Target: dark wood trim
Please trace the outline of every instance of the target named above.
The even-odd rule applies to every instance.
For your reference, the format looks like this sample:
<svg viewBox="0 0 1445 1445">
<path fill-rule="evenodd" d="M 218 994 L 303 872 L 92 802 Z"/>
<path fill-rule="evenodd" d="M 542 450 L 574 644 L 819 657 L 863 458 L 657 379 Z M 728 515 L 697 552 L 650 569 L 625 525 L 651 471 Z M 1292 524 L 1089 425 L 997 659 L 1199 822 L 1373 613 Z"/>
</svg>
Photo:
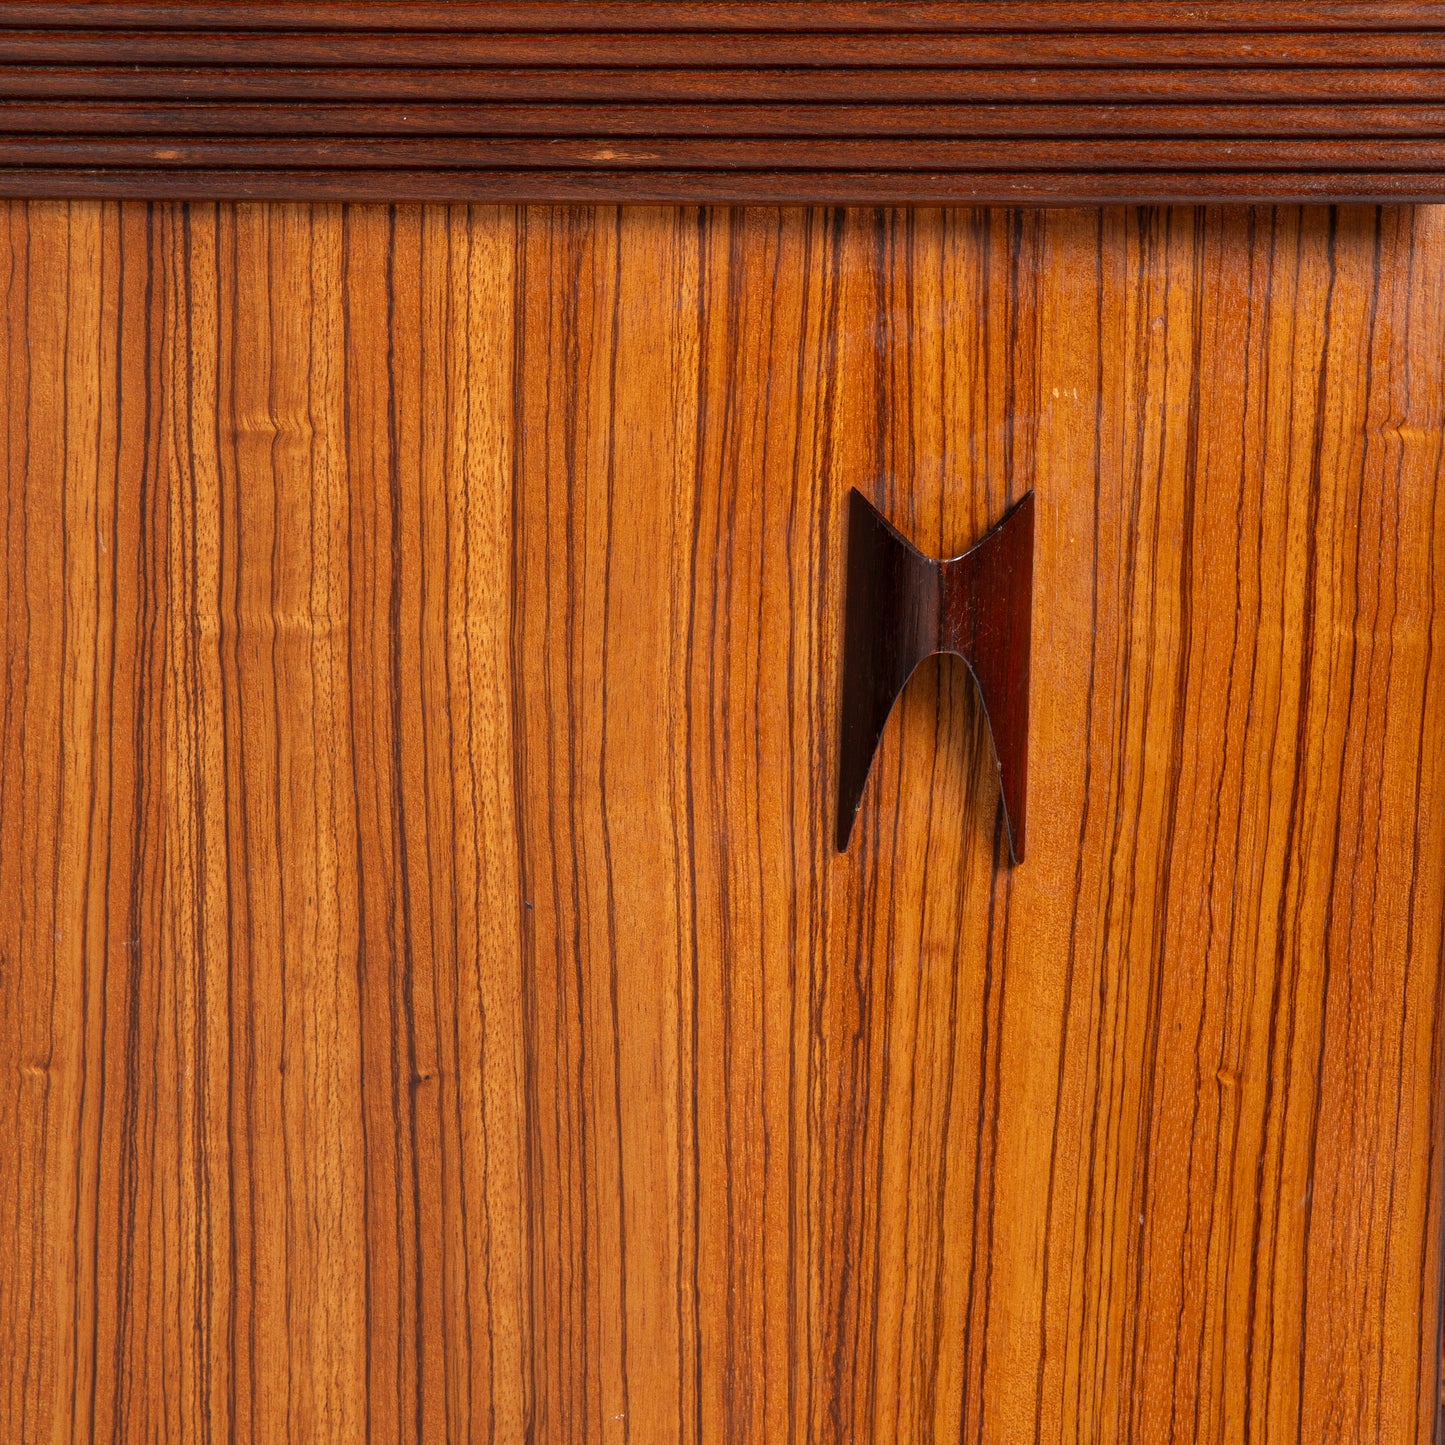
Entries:
<svg viewBox="0 0 1445 1445">
<path fill-rule="evenodd" d="M 963 658 L 977 685 L 994 748 L 1011 857 L 1016 864 L 1025 857 L 1034 521 L 1034 493 L 1030 490 L 982 540 L 960 556 L 938 561 L 917 550 L 855 487 L 850 494 L 836 845 L 846 852 L 880 738 L 896 702 L 921 662 L 939 652 Z"/>
<path fill-rule="evenodd" d="M 506 0 L 493 4 L 209 3 L 0 5 L 0 196 L 834 203 L 1431 200 L 1445 198 L 1445 6 L 1436 4 L 1182 3 L 638 3 L 634 0 Z"/>
<path fill-rule="evenodd" d="M 1230 31 L 1437 30 L 1438 4 L 1425 0 L 1379 0 L 1345 4 L 1340 0 L 1285 0 L 1273 5 L 1251 0 L 1123 0 L 877 0 L 715 0 L 711 3 L 683 0 L 435 0 L 281 0 L 212 0 L 208 3 L 96 3 L 8 3 L 0 8 L 0 28 L 61 30 L 142 29 L 317 31 L 388 33 L 400 31 L 606 31 L 910 33 L 924 31 L 1021 32 L 1025 33 L 1167 31 L 1186 33 Z"/>
</svg>

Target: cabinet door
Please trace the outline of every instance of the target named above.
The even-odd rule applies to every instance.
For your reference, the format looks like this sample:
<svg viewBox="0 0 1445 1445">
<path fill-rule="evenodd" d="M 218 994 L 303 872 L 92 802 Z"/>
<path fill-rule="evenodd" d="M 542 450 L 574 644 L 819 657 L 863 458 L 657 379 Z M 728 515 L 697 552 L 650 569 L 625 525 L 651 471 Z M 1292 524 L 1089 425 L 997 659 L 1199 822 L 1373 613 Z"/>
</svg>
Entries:
<svg viewBox="0 0 1445 1445">
<path fill-rule="evenodd" d="M 0 558 L 0 1438 L 509 1441 L 1430 1441 L 1436 1432 L 1441 1314 L 1441 996 L 1445 883 L 1445 210 L 926 212 L 13 205 L 1 225 L 5 484 Z M 1036 496 L 1028 857 L 1011 869 L 987 727 L 963 665 L 934 660 L 915 676 L 887 728 L 848 854 L 834 846 L 847 495 L 855 485 L 928 554 L 961 552 L 1031 488 Z"/>
</svg>

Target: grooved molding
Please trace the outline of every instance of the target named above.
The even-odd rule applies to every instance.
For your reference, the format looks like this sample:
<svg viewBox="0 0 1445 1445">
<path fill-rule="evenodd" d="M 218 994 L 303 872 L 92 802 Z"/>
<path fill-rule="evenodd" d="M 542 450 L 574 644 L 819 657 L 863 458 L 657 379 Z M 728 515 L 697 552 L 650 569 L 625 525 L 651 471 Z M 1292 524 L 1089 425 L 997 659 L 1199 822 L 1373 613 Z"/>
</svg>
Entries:
<svg viewBox="0 0 1445 1445">
<path fill-rule="evenodd" d="M 39 197 L 879 204 L 1425 200 L 1445 196 L 1445 10 L 1435 4 L 769 3 L 513 3 L 493 4 L 14 4 L 0 11 L 0 195 Z"/>
</svg>

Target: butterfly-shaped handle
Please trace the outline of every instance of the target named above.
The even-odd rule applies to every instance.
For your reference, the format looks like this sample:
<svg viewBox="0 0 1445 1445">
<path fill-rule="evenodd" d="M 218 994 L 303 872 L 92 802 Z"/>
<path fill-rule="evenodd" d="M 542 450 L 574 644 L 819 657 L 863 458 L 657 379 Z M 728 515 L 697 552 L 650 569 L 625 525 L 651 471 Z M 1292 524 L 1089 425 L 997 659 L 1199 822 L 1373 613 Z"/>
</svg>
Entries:
<svg viewBox="0 0 1445 1445">
<path fill-rule="evenodd" d="M 837 832 L 838 851 L 846 851 L 878 743 L 894 703 L 919 663 L 937 652 L 962 656 L 978 685 L 997 759 L 1011 854 L 1015 864 L 1023 860 L 1025 840 L 1034 510 L 1034 493 L 1027 493 L 975 547 L 957 557 L 937 561 L 916 550 L 855 488 L 850 501 Z"/>
</svg>

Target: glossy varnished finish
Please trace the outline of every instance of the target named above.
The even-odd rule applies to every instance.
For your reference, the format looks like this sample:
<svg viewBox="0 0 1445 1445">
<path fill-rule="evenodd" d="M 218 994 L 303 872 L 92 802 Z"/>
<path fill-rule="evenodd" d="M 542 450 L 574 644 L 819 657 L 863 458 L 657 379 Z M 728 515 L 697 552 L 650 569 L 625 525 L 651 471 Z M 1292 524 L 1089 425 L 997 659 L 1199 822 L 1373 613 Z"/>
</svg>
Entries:
<svg viewBox="0 0 1445 1445">
<path fill-rule="evenodd" d="M 501 0 L 497 3 L 159 3 L 0 5 L 0 195 L 155 199 L 893 204 L 1431 200 L 1445 196 L 1445 16 L 1436 4 L 1148 0 L 1144 3 L 848 0 L 679 3 L 626 0 Z"/>
<path fill-rule="evenodd" d="M 1441 900 L 1445 900 L 1442 437 L 1445 214 L 1434 210 L 968 213 L 413 210 L 12 204 L 0 229 L 6 479 L 0 590 L 0 1439 L 1430 1441 L 1439 1393 Z M 1010 871 L 987 735 L 963 665 L 927 663 L 887 727 L 850 854 L 833 850 L 846 497 L 855 485 L 928 554 L 954 555 L 1036 489 L 1029 858 Z"/>
</svg>

